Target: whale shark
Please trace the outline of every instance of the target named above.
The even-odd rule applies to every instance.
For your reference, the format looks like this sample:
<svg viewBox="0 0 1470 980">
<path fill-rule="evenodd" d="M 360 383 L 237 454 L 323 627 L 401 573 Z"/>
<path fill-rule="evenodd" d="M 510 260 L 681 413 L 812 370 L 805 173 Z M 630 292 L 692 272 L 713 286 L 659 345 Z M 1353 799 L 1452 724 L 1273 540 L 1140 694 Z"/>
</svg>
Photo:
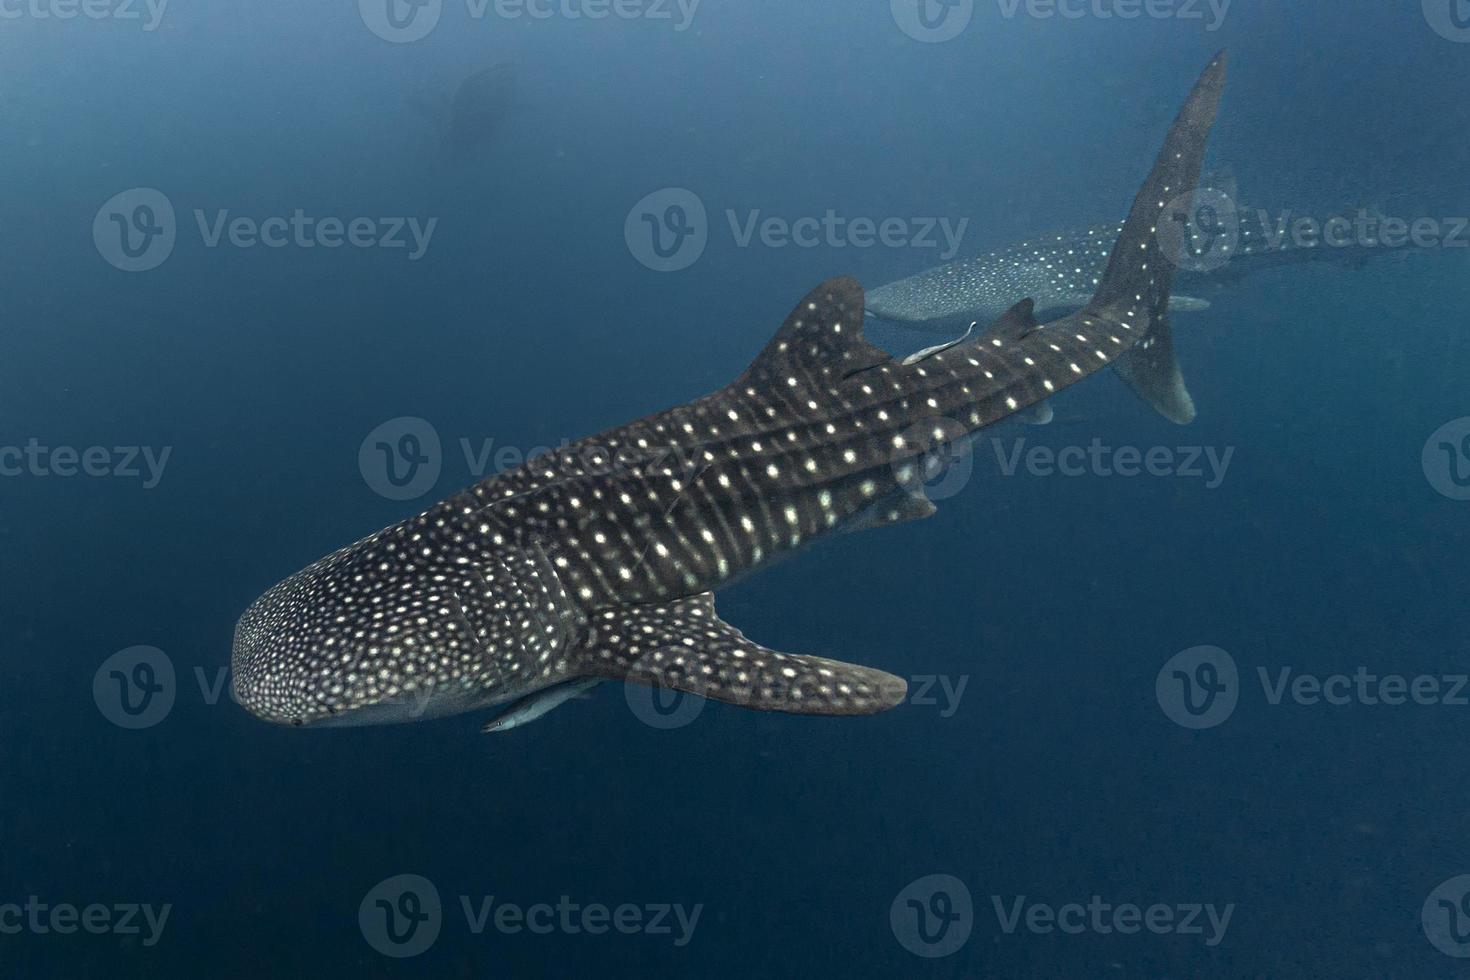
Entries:
<svg viewBox="0 0 1470 980">
<path fill-rule="evenodd" d="M 1032 296 L 1039 317 L 1075 311 L 1085 305 L 1100 282 L 1114 242 L 1122 228 L 1122 223 L 1045 235 L 971 258 L 936 266 L 866 291 L 867 315 L 919 330 L 950 332 L 972 321 L 988 322 L 1004 312 L 1017 296 Z M 1297 241 L 1279 226 L 1286 218 L 1238 205 L 1233 180 L 1223 175 L 1200 186 L 1211 221 L 1222 223 L 1192 230 L 1196 248 L 1212 244 L 1215 237 L 1226 234 L 1220 212 L 1228 212 L 1229 255 L 1222 253 L 1218 262 L 1182 263 L 1177 272 L 1175 288 L 1197 293 L 1231 284 L 1253 273 L 1309 262 L 1332 262 L 1356 266 L 1367 260 L 1373 249 L 1363 245 L 1334 246 L 1319 238 Z M 1170 303 L 1172 312 L 1194 312 L 1210 307 L 1208 298 L 1175 292 Z"/>
<path fill-rule="evenodd" d="M 1025 298 L 975 336 L 902 361 L 863 338 L 864 289 L 851 277 L 826 280 L 802 299 L 743 373 L 712 394 L 593 436 L 469 487 L 422 512 L 327 556 L 264 592 L 235 625 L 231 695 L 262 720 L 294 726 L 377 724 L 500 708 L 482 730 L 503 732 L 535 720 L 601 681 L 621 681 L 681 691 L 759 711 L 832 716 L 869 715 L 892 708 L 906 698 L 907 681 L 879 668 L 764 647 L 718 617 L 712 592 L 829 536 L 924 519 L 936 510 L 924 489 L 977 433 L 1108 367 L 1118 368 L 1141 396 L 1170 419 L 1185 422 L 1195 413 L 1174 355 L 1168 309 L 1174 270 L 1155 240 L 1165 203 L 1194 189 L 1226 79 L 1224 51 L 1207 65 L 1171 127 L 1087 304 L 1076 313 L 1043 325 Z"/>
</svg>

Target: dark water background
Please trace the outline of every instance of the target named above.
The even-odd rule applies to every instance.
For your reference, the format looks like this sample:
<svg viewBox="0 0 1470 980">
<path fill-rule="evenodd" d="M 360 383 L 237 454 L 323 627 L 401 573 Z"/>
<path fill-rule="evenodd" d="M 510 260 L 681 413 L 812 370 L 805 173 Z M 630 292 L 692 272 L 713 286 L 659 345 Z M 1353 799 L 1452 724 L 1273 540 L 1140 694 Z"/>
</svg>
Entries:
<svg viewBox="0 0 1470 980">
<path fill-rule="evenodd" d="M 721 614 L 763 643 L 967 684 L 954 710 L 918 703 L 862 720 L 765 716 L 715 704 L 676 731 L 643 725 L 613 685 L 524 729 L 487 738 L 472 715 L 413 726 L 309 732 L 269 727 L 195 683 L 227 666 L 234 619 L 266 587 L 310 561 L 473 481 L 458 439 L 526 449 L 574 438 L 699 395 L 734 377 L 808 287 L 838 273 L 875 285 L 940 262 L 935 249 L 736 246 L 723 214 L 969 217 L 963 254 L 1122 216 L 1191 80 L 1215 49 L 1230 45 L 1233 75 L 1211 149 L 1253 204 L 1318 216 L 1366 203 L 1409 219 L 1470 214 L 1470 47 L 1432 31 L 1418 3 L 1237 2 L 1214 33 L 1197 21 L 1005 18 L 983 0 L 964 34 L 942 45 L 910 40 L 884 4 L 704 1 L 692 22 L 470 19 L 456 2 L 427 40 L 395 45 L 375 37 L 352 4 L 174 2 L 156 32 L 120 21 L 0 19 L 0 444 L 173 447 L 164 478 L 0 478 L 0 902 L 172 904 L 160 942 L 115 935 L 0 934 L 0 973 L 8 977 L 515 976 L 1420 977 L 1465 975 L 1425 937 L 1420 910 L 1436 885 L 1469 871 L 1466 706 L 1269 704 L 1255 671 L 1453 675 L 1467 670 L 1468 504 L 1437 494 L 1420 464 L 1426 438 L 1470 409 L 1470 248 L 1392 255 L 1358 269 L 1307 265 L 1234 284 L 1175 330 L 1200 419 L 1184 430 L 1155 417 L 1109 375 L 1059 397 L 1060 425 L 998 433 L 1032 443 L 1234 448 L 1226 479 L 1001 476 L 985 443 L 969 486 L 927 521 L 831 541 L 721 594 Z M 194 210 L 439 218 L 429 251 L 204 248 Z M 1032 901 L 1236 904 L 1223 942 L 1199 936 L 1004 933 L 991 904 Z M 458 896 L 518 903 L 703 904 L 693 937 L 470 932 Z M 159 269 L 130 275 L 102 261 L 90 230 L 102 202 L 131 187 L 158 188 L 180 212 L 178 247 Z M 659 274 L 634 261 L 622 230 L 635 201 L 668 185 L 691 188 L 710 209 L 710 246 L 690 269 Z M 366 484 L 356 454 L 368 431 L 398 415 L 430 419 L 445 442 L 444 475 L 421 501 L 386 501 Z M 517 64 L 517 96 L 500 133 L 471 161 L 443 162 L 430 104 L 468 73 L 500 60 Z M 1225 648 L 1241 667 L 1240 706 L 1222 726 L 1191 732 L 1161 712 L 1154 679 L 1171 655 L 1205 643 Z M 377 882 L 405 872 L 427 876 L 444 897 L 443 933 L 423 956 L 393 961 L 365 942 L 357 907 Z M 107 656 L 140 643 L 164 650 L 178 671 L 177 702 L 164 722 L 136 732 L 112 725 L 93 699 L 93 676 Z M 964 880 L 974 900 L 972 936 L 958 953 L 931 961 L 908 952 L 890 927 L 890 904 L 911 881 L 938 872 Z M 931 340 L 889 331 L 876 338 L 913 347 Z"/>
</svg>

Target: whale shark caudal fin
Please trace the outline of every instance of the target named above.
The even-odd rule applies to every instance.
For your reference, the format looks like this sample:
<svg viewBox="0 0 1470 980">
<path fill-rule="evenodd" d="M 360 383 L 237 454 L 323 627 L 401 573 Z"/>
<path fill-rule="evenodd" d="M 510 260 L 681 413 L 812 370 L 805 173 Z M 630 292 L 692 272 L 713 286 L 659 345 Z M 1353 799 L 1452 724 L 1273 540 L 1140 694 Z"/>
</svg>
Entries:
<svg viewBox="0 0 1470 980">
<path fill-rule="evenodd" d="M 813 715 L 863 715 L 884 711 L 901 703 L 907 692 L 906 681 L 884 671 L 820 657 L 776 652 L 756 644 L 716 615 L 710 592 L 675 601 L 605 610 L 593 617 L 579 668 L 597 676 L 681 691 L 756 710 Z"/>
<path fill-rule="evenodd" d="M 1173 124 L 1154 167 L 1136 199 L 1113 250 L 1104 277 L 1086 311 L 1092 315 L 1144 328 L 1143 340 L 1116 361 L 1115 370 L 1141 398 L 1173 422 L 1184 425 L 1195 418 L 1195 407 L 1187 390 L 1175 356 L 1169 320 L 1169 302 L 1176 266 L 1159 245 L 1158 222 L 1172 219 L 1167 210 L 1181 197 L 1192 197 L 1198 185 L 1206 142 L 1217 112 L 1226 76 L 1227 55 L 1223 50 L 1208 64 Z"/>
</svg>

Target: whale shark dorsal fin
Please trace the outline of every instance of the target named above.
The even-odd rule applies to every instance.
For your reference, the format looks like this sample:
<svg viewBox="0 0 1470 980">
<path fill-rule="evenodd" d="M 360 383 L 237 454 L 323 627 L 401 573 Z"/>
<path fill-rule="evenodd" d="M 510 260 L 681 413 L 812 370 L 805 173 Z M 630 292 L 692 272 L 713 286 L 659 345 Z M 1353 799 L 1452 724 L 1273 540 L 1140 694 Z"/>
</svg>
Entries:
<svg viewBox="0 0 1470 980">
<path fill-rule="evenodd" d="M 1035 301 L 1028 297 L 1015 304 L 1000 317 L 982 334 L 982 338 L 993 338 L 1005 341 L 1013 341 L 1021 339 L 1039 326 L 1035 313 Z"/>
<path fill-rule="evenodd" d="M 863 333 L 864 295 L 862 287 L 851 277 L 838 277 L 826 281 L 805 296 L 736 384 L 757 378 L 784 378 L 845 377 L 890 361 L 891 354 L 865 340 Z"/>
<path fill-rule="evenodd" d="M 600 611 L 592 617 L 591 630 L 576 667 L 583 674 L 687 692 L 756 710 L 812 715 L 860 715 L 881 712 L 902 702 L 908 687 L 903 679 L 880 670 L 814 656 L 776 652 L 750 641 L 738 630 L 718 618 L 710 592 L 670 602 L 622 607 Z"/>
</svg>

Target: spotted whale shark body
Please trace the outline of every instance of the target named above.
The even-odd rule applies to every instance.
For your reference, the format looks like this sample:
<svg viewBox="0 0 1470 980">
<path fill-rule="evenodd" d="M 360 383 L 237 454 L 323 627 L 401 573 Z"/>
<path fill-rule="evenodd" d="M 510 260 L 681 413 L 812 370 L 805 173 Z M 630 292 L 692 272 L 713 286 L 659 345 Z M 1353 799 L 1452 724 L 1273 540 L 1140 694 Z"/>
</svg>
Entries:
<svg viewBox="0 0 1470 980">
<path fill-rule="evenodd" d="M 867 290 L 867 315 L 922 330 L 951 332 L 973 321 L 988 322 L 1003 313 L 1017 296 L 1032 296 L 1039 316 L 1071 312 L 1085 306 L 1100 283 L 1122 224 L 1049 235 L 972 258 L 927 269 L 908 277 Z M 1218 260 L 1188 264 L 1177 271 L 1175 287 L 1197 293 L 1223 286 L 1255 273 L 1310 262 L 1330 262 L 1353 265 L 1366 261 L 1372 247 L 1347 246 L 1331 247 L 1317 239 L 1298 244 L 1282 233 L 1284 218 L 1273 219 L 1265 211 L 1235 206 L 1233 181 L 1223 180 L 1209 185 L 1210 198 L 1218 199 L 1218 210 L 1230 210 L 1229 240 L 1235 245 Z M 1209 307 L 1207 299 L 1175 293 L 1170 304 L 1173 312 L 1193 312 Z M 1193 249 L 1208 250 L 1221 230 L 1195 229 Z"/>
<path fill-rule="evenodd" d="M 1177 119 L 1123 229 L 1092 300 L 1080 312 L 1042 327 L 1029 300 L 1018 303 L 980 335 L 899 362 L 863 338 L 864 292 L 851 278 L 830 279 L 804 298 L 742 376 L 709 396 L 589 438 L 475 485 L 420 514 L 328 556 L 265 592 L 241 617 L 234 637 L 232 694 L 262 719 L 287 724 L 395 722 L 506 705 L 486 730 L 513 729 L 605 679 L 663 686 L 758 710 L 824 715 L 862 715 L 893 707 L 906 696 L 905 680 L 872 667 L 766 649 L 717 617 L 712 591 L 824 536 L 923 518 L 935 512 L 923 486 L 944 469 L 956 444 L 1100 370 L 1117 366 L 1149 402 L 1179 421 L 1193 414 L 1173 356 L 1167 312 L 1173 269 L 1154 244 L 1155 223 L 1165 201 L 1194 187 L 1226 74 L 1223 52 L 1205 70 Z"/>
<path fill-rule="evenodd" d="M 1002 314 L 1020 296 L 1032 297 L 1038 317 L 1059 310 L 1071 312 L 1087 304 L 1100 281 L 1123 225 L 1119 224 L 1048 236 L 1037 242 L 1028 241 L 970 259 L 944 264 L 866 291 L 866 315 L 891 322 L 942 332 L 972 321 L 990 322 Z M 1175 312 L 1199 303 L 1176 296 L 1171 301 Z"/>
</svg>

